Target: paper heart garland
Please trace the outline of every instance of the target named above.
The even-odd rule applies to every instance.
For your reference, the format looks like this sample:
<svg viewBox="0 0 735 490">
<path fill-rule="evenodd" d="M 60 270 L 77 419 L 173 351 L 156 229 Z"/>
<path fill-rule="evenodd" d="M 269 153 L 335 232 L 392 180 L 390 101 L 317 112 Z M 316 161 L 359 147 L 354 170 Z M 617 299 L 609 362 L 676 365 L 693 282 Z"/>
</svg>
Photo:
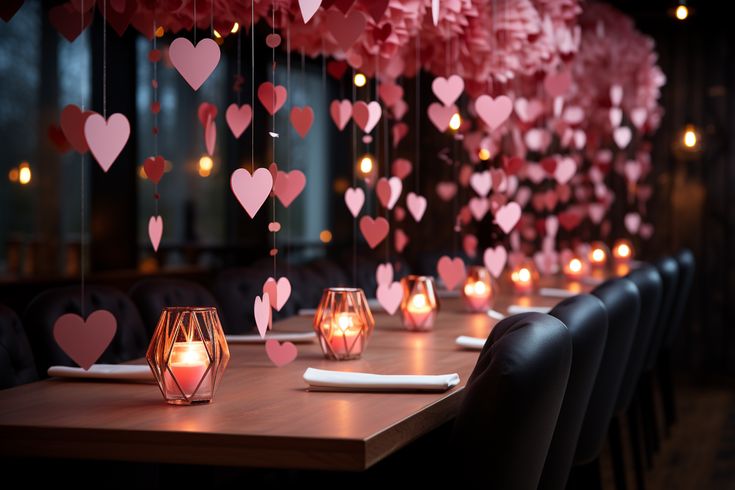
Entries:
<svg viewBox="0 0 735 490">
<path fill-rule="evenodd" d="M 388 234 L 390 226 L 387 220 L 382 217 L 373 218 L 369 216 L 363 216 L 359 222 L 359 226 L 362 234 L 369 246 L 369 247 L 373 249 L 385 239 Z"/>
<path fill-rule="evenodd" d="M 248 104 L 244 104 L 239 107 L 234 103 L 227 107 L 225 117 L 228 125 L 235 138 L 239 138 L 248 127 L 250 125 L 252 118 L 252 107 Z"/>
<path fill-rule="evenodd" d="M 88 116 L 84 124 L 84 136 L 91 152 L 104 172 L 107 172 L 122 151 L 128 140 L 130 133 L 130 126 L 128 120 L 123 114 L 117 113 L 113 114 L 105 121 L 104 117 L 96 113 Z"/>
<path fill-rule="evenodd" d="M 163 221 L 161 216 L 151 216 L 149 220 L 148 227 L 148 235 L 154 250 L 157 252 L 162 237 L 163 229 Z"/>
<path fill-rule="evenodd" d="M 252 175 L 245 169 L 239 168 L 232 173 L 230 182 L 232 190 L 239 202 L 251 218 L 253 218 L 265 201 L 273 188 L 273 178 L 271 173 L 268 169 L 262 168 L 257 168 Z"/>
<path fill-rule="evenodd" d="M 299 7 L 302 15 L 303 21 L 306 24 L 312 18 L 319 8 L 323 0 L 299 0 Z"/>
<path fill-rule="evenodd" d="M 397 281 L 390 283 L 379 284 L 376 293 L 376 298 L 385 311 L 390 315 L 395 314 L 403 298 L 403 289 L 401 283 Z"/>
<path fill-rule="evenodd" d="M 308 134 L 314 119 L 314 110 L 308 105 L 302 108 L 294 106 L 291 110 L 290 115 L 290 119 L 293 126 L 297 133 L 303 138 Z"/>
<path fill-rule="evenodd" d="M 398 253 L 402 253 L 405 248 L 409 242 L 409 238 L 402 229 L 396 229 L 394 236 L 394 244 L 395 248 Z"/>
<path fill-rule="evenodd" d="M 502 230 L 507 234 L 512 230 L 521 218 L 521 207 L 515 202 L 512 201 L 499 208 L 495 216 L 495 221 Z"/>
<path fill-rule="evenodd" d="M 513 109 L 513 102 L 509 97 L 502 95 L 494 99 L 488 95 L 482 95 L 475 100 L 475 110 L 478 115 L 489 128 L 493 131 L 501 125 L 508 119 Z"/>
<path fill-rule="evenodd" d="M 265 347 L 266 353 L 271 362 L 277 367 L 285 366 L 295 360 L 298 354 L 298 348 L 291 342 L 285 342 L 281 343 L 277 340 L 273 339 L 268 339 L 265 343 Z"/>
<path fill-rule="evenodd" d="M 256 326 L 261 338 L 264 338 L 271 322 L 271 302 L 269 293 L 265 292 L 260 296 L 256 296 L 254 303 L 254 317 L 256 322 Z"/>
<path fill-rule="evenodd" d="M 432 91 L 441 102 L 447 107 L 453 106 L 464 90 L 464 80 L 458 75 L 452 75 L 448 78 L 440 77 L 435 78 L 432 83 Z"/>
<path fill-rule="evenodd" d="M 448 256 L 442 256 L 437 263 L 437 271 L 447 290 L 452 290 L 465 279 L 466 275 L 465 265 L 461 258 L 456 258 L 452 259 Z"/>
<path fill-rule="evenodd" d="M 187 38 L 179 37 L 174 40 L 169 47 L 169 56 L 171 63 L 193 89 L 197 91 L 209 77 L 218 65 L 221 55 L 219 46 L 213 39 L 205 38 L 199 41 L 195 47 Z"/>
<path fill-rule="evenodd" d="M 420 222 L 426 210 L 427 206 L 427 201 L 425 197 L 419 195 L 412 192 L 409 192 L 407 196 L 406 204 L 409 211 L 413 217 L 416 222 Z"/>
<path fill-rule="evenodd" d="M 342 51 L 347 52 L 362 34 L 365 28 L 366 22 L 364 14 L 357 10 L 350 11 L 347 15 L 343 15 L 335 10 L 328 10 L 326 16 L 326 24 L 327 28 L 336 41 Z"/>
<path fill-rule="evenodd" d="M 157 184 L 159 183 L 164 173 L 165 169 L 165 161 L 163 157 L 159 155 L 160 156 L 150 157 L 145 160 L 143 165 L 145 174 L 147 179 Z"/>
<path fill-rule="evenodd" d="M 270 306 L 277 311 L 280 311 L 286 303 L 291 295 L 292 289 L 290 282 L 287 277 L 281 277 L 277 280 L 270 276 L 263 285 L 262 292 L 268 294 L 269 302 Z"/>
<path fill-rule="evenodd" d="M 393 282 L 394 272 L 393 267 L 391 263 L 384 263 L 378 265 L 376 269 L 376 281 L 378 285 L 384 284 L 388 285 Z"/>
<path fill-rule="evenodd" d="M 378 123 L 382 114 L 382 110 L 380 105 L 377 101 L 372 101 L 368 104 L 363 101 L 359 101 L 354 104 L 352 109 L 353 119 L 358 126 L 366 133 L 370 133 Z"/>
<path fill-rule="evenodd" d="M 283 85 L 274 86 L 270 81 L 264 82 L 258 87 L 258 99 L 266 110 L 272 117 L 284 105 L 287 99 L 287 90 Z"/>
<path fill-rule="evenodd" d="M 365 196 L 364 191 L 360 188 L 348 188 L 345 193 L 345 201 L 348 208 L 353 217 L 357 217 L 361 210 L 365 200 Z"/>
<path fill-rule="evenodd" d="M 348 67 L 348 65 L 345 61 L 341 60 L 330 60 L 327 64 L 327 72 L 336 80 L 341 80 L 343 77 Z"/>
<path fill-rule="evenodd" d="M 352 105 L 351 101 L 347 99 L 340 100 L 333 100 L 330 106 L 330 115 L 335 124 L 340 131 L 343 131 L 352 116 Z"/>
<path fill-rule="evenodd" d="M 74 313 L 69 313 L 62 315 L 54 322 L 53 335 L 56 342 L 63 351 L 76 363 L 85 370 L 89 369 L 100 357 L 114 338 L 117 328 L 117 323 L 113 314 L 106 310 L 96 310 L 89 315 L 86 320 Z"/>
<path fill-rule="evenodd" d="M 398 101 L 402 99 L 404 92 L 403 88 L 399 85 L 393 82 L 384 82 L 379 84 L 378 89 L 378 95 L 388 107 L 395 105 Z"/>
<path fill-rule="evenodd" d="M 80 108 L 75 105 L 71 104 L 64 107 L 60 116 L 60 125 L 63 133 L 67 140 L 71 145 L 74 150 L 82 154 L 86 153 L 89 149 L 84 133 L 84 129 L 87 118 L 95 113 L 91 111 L 86 111 L 82 112 Z"/>
<path fill-rule="evenodd" d="M 483 261 L 485 266 L 490 272 L 493 277 L 498 278 L 501 274 L 507 261 L 508 255 L 506 250 L 502 245 L 498 245 L 493 248 L 487 248 L 483 255 Z"/>
<path fill-rule="evenodd" d="M 273 185 L 273 191 L 276 196 L 284 207 L 289 207 L 290 205 L 304 189 L 306 182 L 306 178 L 303 172 L 299 170 L 294 170 L 290 172 L 278 171 L 277 176 Z"/>
</svg>

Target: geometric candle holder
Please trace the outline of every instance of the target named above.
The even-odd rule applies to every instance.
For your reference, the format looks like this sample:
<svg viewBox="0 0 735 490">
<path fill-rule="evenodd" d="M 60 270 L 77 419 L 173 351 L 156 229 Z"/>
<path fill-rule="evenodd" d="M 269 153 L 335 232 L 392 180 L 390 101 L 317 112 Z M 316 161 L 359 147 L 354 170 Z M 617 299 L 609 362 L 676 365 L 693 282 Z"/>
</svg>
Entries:
<svg viewBox="0 0 735 490">
<path fill-rule="evenodd" d="M 432 329 L 438 312 L 439 305 L 433 278 L 429 276 L 408 275 L 401 280 L 403 288 L 403 297 L 401 303 L 401 307 L 403 324 L 409 331 L 427 331 Z"/>
<path fill-rule="evenodd" d="M 468 310 L 472 312 L 482 312 L 486 311 L 492 307 L 494 303 L 496 292 L 496 288 L 491 275 L 486 268 L 478 266 L 471 266 L 468 270 L 466 279 L 461 292 L 463 299 Z"/>
<path fill-rule="evenodd" d="M 324 292 L 313 321 L 313 325 L 325 357 L 335 360 L 347 360 L 360 358 L 367 345 L 368 340 L 373 330 L 375 322 L 363 290 L 359 288 L 327 288 Z"/>
<path fill-rule="evenodd" d="M 163 310 L 147 351 L 146 360 L 151 368 L 166 402 L 177 405 L 187 405 L 211 402 L 231 356 L 215 307 L 167 307 Z"/>
</svg>

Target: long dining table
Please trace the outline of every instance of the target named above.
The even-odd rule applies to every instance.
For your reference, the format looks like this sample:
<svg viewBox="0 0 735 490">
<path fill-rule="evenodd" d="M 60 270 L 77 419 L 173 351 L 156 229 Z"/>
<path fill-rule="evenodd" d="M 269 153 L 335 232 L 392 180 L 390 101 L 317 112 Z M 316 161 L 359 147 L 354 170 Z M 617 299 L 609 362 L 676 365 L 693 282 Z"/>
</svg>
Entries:
<svg viewBox="0 0 735 490">
<path fill-rule="evenodd" d="M 70 380 L 54 378 L 0 391 L 0 455 L 16 457 L 44 457 L 293 469 L 364 470 L 456 416 L 465 385 L 480 352 L 461 349 L 454 344 L 457 336 L 487 337 L 497 321 L 485 313 L 468 313 L 459 298 L 442 298 L 441 307 L 432 332 L 409 332 L 401 325 L 400 312 L 393 316 L 375 311 L 376 327 L 361 359 L 343 362 L 326 360 L 317 343 L 299 344 L 296 361 L 279 368 L 270 363 L 262 345 L 230 345 L 231 360 L 212 404 L 189 406 L 166 405 L 156 384 Z M 302 377 L 308 367 L 333 370 L 387 374 L 434 374 L 459 373 L 461 384 L 443 393 L 310 392 Z M 493 308 L 503 314 L 511 304 L 551 307 L 562 299 L 539 294 L 520 296 L 508 292 L 499 294 Z M 311 316 L 294 316 L 273 324 L 274 332 L 300 332 L 312 330 Z M 586 285 L 572 285 L 561 278 L 554 278 L 546 285 L 581 292 L 592 288 Z"/>
</svg>

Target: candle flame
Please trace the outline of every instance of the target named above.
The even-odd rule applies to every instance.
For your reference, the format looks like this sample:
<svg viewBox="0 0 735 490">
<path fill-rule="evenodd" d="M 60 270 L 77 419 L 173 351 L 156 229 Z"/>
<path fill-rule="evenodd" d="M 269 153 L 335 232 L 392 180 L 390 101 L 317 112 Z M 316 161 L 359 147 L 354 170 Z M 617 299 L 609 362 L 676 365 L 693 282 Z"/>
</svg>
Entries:
<svg viewBox="0 0 735 490">
<path fill-rule="evenodd" d="M 597 248 L 592 251 L 591 257 L 594 262 L 603 262 L 605 259 L 605 252 L 601 248 Z"/>
<path fill-rule="evenodd" d="M 570 261 L 569 266 L 569 270 L 572 272 L 577 273 L 581 271 L 582 269 L 582 263 L 578 258 L 574 258 Z"/>
<path fill-rule="evenodd" d="M 417 308 L 422 308 L 426 307 L 427 303 L 427 299 L 425 295 L 423 294 L 417 294 L 413 296 L 412 301 L 413 306 Z"/>
</svg>

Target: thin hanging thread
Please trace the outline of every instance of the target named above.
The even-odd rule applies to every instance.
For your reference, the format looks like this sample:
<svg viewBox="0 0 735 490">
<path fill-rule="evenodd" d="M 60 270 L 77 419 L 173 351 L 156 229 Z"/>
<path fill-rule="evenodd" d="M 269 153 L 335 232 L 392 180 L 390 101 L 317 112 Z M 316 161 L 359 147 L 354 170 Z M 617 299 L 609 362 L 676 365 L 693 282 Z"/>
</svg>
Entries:
<svg viewBox="0 0 735 490">
<path fill-rule="evenodd" d="M 154 155 L 158 157 L 158 113 L 154 111 L 153 115 L 154 129 Z M 157 68 L 157 62 L 153 62 L 153 79 L 156 83 L 153 89 L 153 97 L 154 105 L 158 100 L 158 91 Z M 159 217 L 159 196 L 158 181 L 154 185 L 155 215 Z M 156 31 L 157 27 L 155 18 L 154 17 L 153 28 L 153 50 L 157 49 Z"/>
<path fill-rule="evenodd" d="M 193 36 L 194 44 L 196 47 L 197 41 L 197 4 L 196 0 L 194 0 L 193 5 L 194 13 L 193 11 L 194 21 L 192 32 L 193 30 Z"/>
<path fill-rule="evenodd" d="M 82 317 L 85 318 L 85 251 L 85 162 L 84 153 L 81 153 L 81 157 L 80 172 L 81 176 L 80 181 L 80 246 L 80 276 L 81 281 L 80 288 L 80 312 Z M 84 0 L 81 1 L 80 24 L 80 32 L 84 30 Z M 85 104 L 83 83 L 80 83 L 81 112 L 84 113 Z M 81 78 L 83 71 L 81 67 L 82 62 L 80 57 L 80 68 L 79 73 Z"/>
<path fill-rule="evenodd" d="M 106 47 L 106 37 L 107 25 L 106 16 L 107 0 L 103 0 L 103 64 L 103 116 L 106 121 L 107 117 L 107 100 L 106 95 L 107 87 L 106 78 L 107 80 Z"/>
<path fill-rule="evenodd" d="M 357 287 L 357 217 L 353 215 L 353 287 Z M 356 181 L 356 174 L 357 156 L 356 154 L 357 150 L 356 145 L 357 145 L 356 136 L 356 125 L 353 121 L 352 128 L 352 151 L 353 155 L 352 174 L 352 187 L 356 189 L 357 188 Z M 354 106 L 356 99 L 356 89 L 354 83 L 352 83 L 352 105 Z M 355 71 L 353 67 L 352 72 L 352 80 L 354 80 Z"/>
<path fill-rule="evenodd" d="M 288 96 L 288 106 L 289 112 L 292 106 L 291 89 L 290 81 L 291 79 L 291 50 L 290 27 L 290 22 L 287 22 L 286 29 L 286 65 L 287 69 L 286 76 L 286 87 Z M 285 208 L 286 236 L 285 256 L 286 268 L 286 276 L 290 275 L 290 248 L 291 244 L 290 223 L 290 207 Z M 290 171 L 291 165 L 291 150 L 291 133 L 289 129 L 287 133 L 286 160 L 286 165 L 287 171 Z"/>
<path fill-rule="evenodd" d="M 276 99 L 276 93 L 275 88 L 276 84 L 275 63 L 275 46 L 272 49 L 272 63 L 271 67 L 272 71 L 272 84 L 274 88 L 272 92 L 272 106 L 274 110 L 272 117 L 272 131 L 276 133 L 276 113 L 275 109 Z M 276 278 L 277 262 L 276 234 L 275 230 L 272 234 L 273 240 L 273 248 L 272 252 L 273 260 L 273 277 Z M 276 197 L 274 192 L 272 198 L 272 221 L 276 222 Z M 275 0 L 272 0 L 272 34 L 275 34 Z M 276 139 L 272 136 L 272 159 L 274 163 L 276 160 Z"/>
<path fill-rule="evenodd" d="M 236 82 L 237 90 L 237 104 L 239 110 L 241 103 L 242 82 L 241 61 L 241 40 L 242 28 L 238 29 L 237 48 L 237 57 L 236 64 L 237 78 Z"/>
<path fill-rule="evenodd" d="M 251 174 L 255 172 L 254 161 L 254 143 L 255 113 L 256 113 L 255 106 L 255 49 L 254 44 L 255 44 L 254 21 L 254 0 L 251 0 L 251 26 L 250 30 L 251 36 L 251 112 L 252 116 L 251 127 Z"/>
<path fill-rule="evenodd" d="M 416 77 L 415 100 L 415 161 L 415 183 L 416 191 L 420 193 L 420 134 L 421 130 L 420 121 L 420 106 L 421 84 L 421 75 L 420 54 L 421 44 L 419 34 L 416 37 Z"/>
</svg>

